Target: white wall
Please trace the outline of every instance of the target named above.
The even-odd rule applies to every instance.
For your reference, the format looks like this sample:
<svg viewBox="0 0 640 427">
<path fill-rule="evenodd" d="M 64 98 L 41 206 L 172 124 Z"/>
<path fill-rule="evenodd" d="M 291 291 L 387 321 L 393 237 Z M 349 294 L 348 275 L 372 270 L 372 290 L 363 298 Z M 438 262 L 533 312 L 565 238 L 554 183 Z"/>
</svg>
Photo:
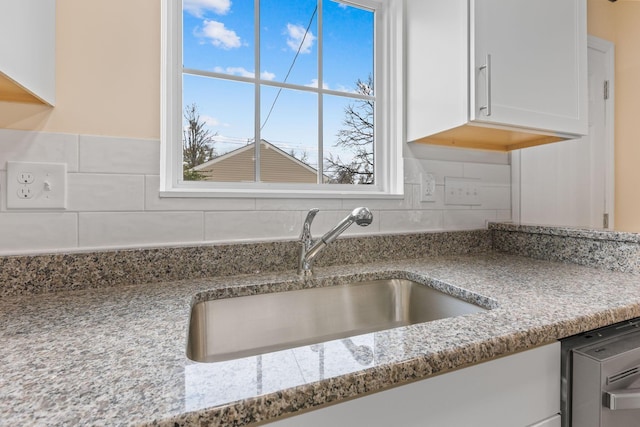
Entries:
<svg viewBox="0 0 640 427">
<path fill-rule="evenodd" d="M 486 228 L 486 221 L 510 220 L 510 168 L 506 154 L 415 145 L 405 146 L 405 198 L 396 200 L 274 199 L 245 198 L 241 199 L 183 199 L 159 197 L 159 140 L 139 139 L 12 130 L 0 130 L 0 254 L 23 254 L 100 249 L 268 240 L 297 239 L 306 210 L 315 206 L 321 209 L 314 222 L 312 229 L 314 236 L 325 232 L 356 206 L 368 206 L 374 213 L 374 224 L 365 228 L 353 226 L 345 234 L 374 234 Z M 68 203 L 65 211 L 8 210 L 6 206 L 6 161 L 61 162 L 68 164 Z M 481 206 L 448 206 L 443 203 L 444 176 L 479 178 L 481 183 Z M 433 202 L 420 202 L 420 175 L 423 171 L 434 173 L 437 179 L 437 200 Z"/>
<path fill-rule="evenodd" d="M 596 228 L 602 228 L 605 212 L 609 218 L 609 228 L 613 228 L 614 212 L 614 98 L 614 70 L 613 43 L 590 36 L 588 53 L 589 77 L 589 134 L 583 138 L 529 148 L 512 152 L 512 167 L 514 190 L 519 190 L 519 196 L 514 196 L 514 201 L 519 201 L 519 214 L 515 208 L 513 219 L 525 224 L 532 224 Z M 604 98 L 604 81 L 609 81 L 611 90 L 608 99 Z"/>
</svg>

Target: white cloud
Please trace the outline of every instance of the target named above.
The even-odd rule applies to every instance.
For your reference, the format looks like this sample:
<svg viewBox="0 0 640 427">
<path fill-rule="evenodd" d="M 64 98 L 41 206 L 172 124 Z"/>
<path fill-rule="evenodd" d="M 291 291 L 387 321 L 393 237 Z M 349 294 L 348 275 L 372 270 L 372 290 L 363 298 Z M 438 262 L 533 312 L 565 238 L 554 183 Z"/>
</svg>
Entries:
<svg viewBox="0 0 640 427">
<path fill-rule="evenodd" d="M 223 125 L 219 120 L 211 116 L 205 115 L 201 115 L 200 117 L 203 122 L 208 126 L 210 127 L 214 127 Z"/>
<path fill-rule="evenodd" d="M 249 71 L 242 67 L 227 67 L 224 71 L 228 74 L 236 75 L 244 77 L 253 78 L 255 74 L 254 73 L 254 72 Z"/>
<path fill-rule="evenodd" d="M 318 83 L 318 79 L 312 79 L 311 83 L 310 83 L 304 86 L 315 88 L 317 88 L 319 87 Z M 329 85 L 327 83 L 323 83 L 323 89 L 329 89 Z"/>
<path fill-rule="evenodd" d="M 285 34 L 288 36 L 287 41 L 287 45 L 296 53 L 300 48 L 300 53 L 310 53 L 314 42 L 316 38 L 310 30 L 305 36 L 306 29 L 299 25 L 295 25 L 288 22 L 287 27 Z"/>
<path fill-rule="evenodd" d="M 256 75 L 253 71 L 249 71 L 242 67 L 227 67 L 225 68 L 217 66 L 213 71 L 219 73 L 224 73 L 239 76 L 250 78 L 252 78 Z M 270 81 L 275 79 L 275 74 L 264 70 L 261 74 L 261 78 L 264 80 L 268 80 Z"/>
<path fill-rule="evenodd" d="M 211 11 L 219 15 L 224 15 L 229 12 L 231 5 L 231 0 L 183 0 L 183 7 L 187 12 L 196 17 L 201 18 L 205 11 Z"/>
<path fill-rule="evenodd" d="M 342 85 L 338 85 L 338 86 L 335 90 L 348 93 L 352 93 L 354 94 L 358 93 L 357 90 L 354 89 L 350 87 L 347 87 Z"/>
<path fill-rule="evenodd" d="M 273 73 L 267 71 L 263 71 L 262 73 L 261 71 L 261 79 L 271 81 L 275 79 L 276 75 Z"/>
<path fill-rule="evenodd" d="M 215 46 L 227 50 L 240 47 L 241 43 L 240 37 L 232 30 L 227 29 L 223 23 L 211 20 L 203 20 L 203 27 L 202 31 L 197 32 L 196 35 L 207 39 Z"/>
</svg>

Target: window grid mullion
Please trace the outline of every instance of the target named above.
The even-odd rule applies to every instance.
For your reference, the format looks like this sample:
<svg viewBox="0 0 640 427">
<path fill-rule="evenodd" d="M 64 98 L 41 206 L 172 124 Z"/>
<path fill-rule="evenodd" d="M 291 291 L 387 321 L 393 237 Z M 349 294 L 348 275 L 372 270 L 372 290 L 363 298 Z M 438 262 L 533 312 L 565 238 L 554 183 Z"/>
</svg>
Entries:
<svg viewBox="0 0 640 427">
<path fill-rule="evenodd" d="M 255 182 L 261 182 L 261 154 L 260 150 L 261 146 L 261 96 L 260 73 L 260 0 L 254 0 L 254 60 L 255 64 L 254 79 L 254 155 L 255 161 L 254 178 Z"/>
<path fill-rule="evenodd" d="M 317 181 L 319 185 L 324 182 L 323 178 L 324 174 L 323 157 L 324 159 L 324 123 L 323 125 L 324 111 L 323 103 L 324 99 L 324 94 L 322 90 L 324 78 L 323 77 L 323 7 L 322 0 L 317 0 L 318 14 L 318 26 L 317 30 L 318 34 L 318 42 L 317 46 L 318 58 L 317 62 L 318 68 L 318 135 L 317 139 L 318 153 Z"/>
<path fill-rule="evenodd" d="M 170 2 L 176 15 L 172 22 L 176 27 L 178 42 L 176 48 L 176 60 L 180 62 L 175 67 L 175 72 L 179 73 L 178 81 L 173 84 L 177 85 L 175 97 L 173 103 L 175 110 L 173 113 L 177 115 L 178 119 L 175 128 L 175 133 L 170 136 L 176 139 L 177 143 L 172 157 L 174 170 L 171 178 L 173 185 L 178 185 L 183 182 L 183 166 L 184 162 L 183 153 L 183 135 L 182 131 L 183 125 L 182 119 L 183 105 L 183 62 L 183 25 L 184 25 L 182 13 L 183 5 L 181 1 L 174 4 Z"/>
<path fill-rule="evenodd" d="M 259 80 L 261 86 L 268 86 L 286 89 L 291 89 L 304 92 L 321 93 L 327 95 L 332 95 L 354 99 L 375 101 L 375 96 L 371 96 L 355 93 L 346 92 L 316 87 L 311 87 L 295 84 L 264 80 Z M 257 80 L 253 77 L 249 77 L 239 76 L 222 73 L 190 68 L 184 68 L 183 73 L 197 76 L 217 78 L 225 80 L 243 82 L 252 84 Z"/>
</svg>

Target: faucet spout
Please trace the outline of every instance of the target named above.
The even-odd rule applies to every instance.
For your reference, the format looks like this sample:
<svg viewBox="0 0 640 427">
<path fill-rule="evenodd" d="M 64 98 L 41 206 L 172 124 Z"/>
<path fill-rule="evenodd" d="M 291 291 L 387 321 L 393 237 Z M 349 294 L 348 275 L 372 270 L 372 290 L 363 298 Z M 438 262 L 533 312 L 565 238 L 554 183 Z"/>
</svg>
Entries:
<svg viewBox="0 0 640 427">
<path fill-rule="evenodd" d="M 355 222 L 358 226 L 368 226 L 373 220 L 373 215 L 369 209 L 365 207 L 359 207 L 354 210 L 334 227 L 320 238 L 315 241 L 312 240 L 310 228 L 314 217 L 318 213 L 319 209 L 311 209 L 308 213 L 303 226 L 300 241 L 300 252 L 298 269 L 298 273 L 304 276 L 308 276 L 312 274 L 312 266 L 316 256 L 329 244 L 333 241 Z"/>
</svg>

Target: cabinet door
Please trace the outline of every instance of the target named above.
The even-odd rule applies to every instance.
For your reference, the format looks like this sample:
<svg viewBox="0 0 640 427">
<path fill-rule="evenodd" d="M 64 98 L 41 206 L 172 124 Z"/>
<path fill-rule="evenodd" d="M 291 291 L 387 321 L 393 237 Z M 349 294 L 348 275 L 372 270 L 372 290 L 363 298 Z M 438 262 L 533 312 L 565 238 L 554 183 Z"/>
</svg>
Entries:
<svg viewBox="0 0 640 427">
<path fill-rule="evenodd" d="M 51 105 L 55 105 L 55 30 L 56 4 L 55 0 L 16 0 L 12 1 L 0 1 L 0 101 L 29 102 L 41 102 Z"/>
<path fill-rule="evenodd" d="M 587 133 L 587 67 L 586 0 L 470 0 L 470 21 L 471 42 L 470 67 L 471 91 L 470 118 L 474 121 L 525 127 L 583 135 Z"/>
<path fill-rule="evenodd" d="M 556 427 L 560 408 L 560 342 L 547 345 L 416 382 L 305 413 L 269 424 L 270 427 L 349 427 L 356 426 L 379 427 L 397 426 L 408 427 L 440 426 L 447 427 L 469 426 L 478 427 Z"/>
</svg>

